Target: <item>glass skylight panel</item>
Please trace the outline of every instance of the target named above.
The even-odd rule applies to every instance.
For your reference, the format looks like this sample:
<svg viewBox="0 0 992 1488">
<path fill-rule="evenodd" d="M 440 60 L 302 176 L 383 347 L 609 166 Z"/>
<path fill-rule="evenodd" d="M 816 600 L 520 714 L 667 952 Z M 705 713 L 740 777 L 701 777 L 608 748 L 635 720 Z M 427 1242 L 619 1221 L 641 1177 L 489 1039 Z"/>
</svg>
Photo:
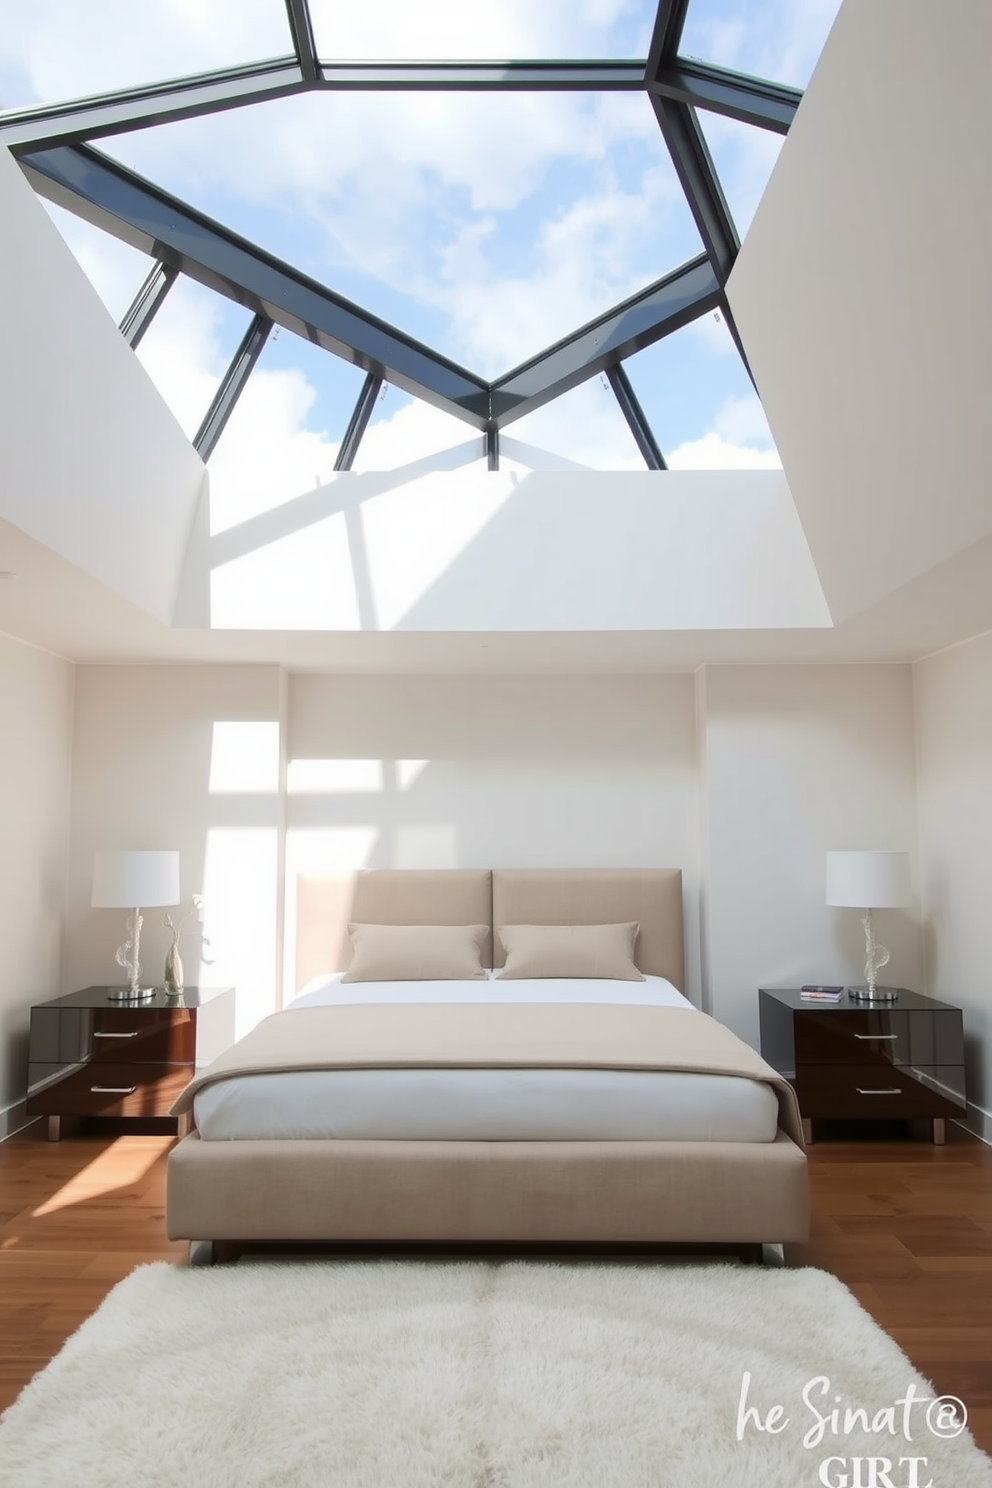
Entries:
<svg viewBox="0 0 992 1488">
<path fill-rule="evenodd" d="M 345 0 L 310 0 L 317 51 L 327 61 L 370 59 L 383 61 L 636 59 L 647 57 L 656 5 L 652 0 L 490 0 L 484 5 L 465 0 L 363 0 L 358 5 Z"/>
<path fill-rule="evenodd" d="M 497 377 L 699 253 L 701 243 L 649 103 L 643 94 L 312 93 L 132 133 L 103 142 L 108 153 L 367 310 L 484 377 Z"/>
<path fill-rule="evenodd" d="M 50 103 L 169 80 L 183 76 L 292 54 L 292 42 L 283 0 L 213 0 L 198 5 L 177 0 L 32 0 L 4 6 L 2 56 L 0 67 L 0 106 L 8 108 Z"/>
<path fill-rule="evenodd" d="M 698 116 L 716 171 L 740 238 L 746 234 L 784 142 L 784 136 L 714 113 L 699 109 Z"/>
<path fill-rule="evenodd" d="M 332 480 L 341 440 L 351 418 L 365 375 L 359 368 L 278 326 L 272 332 L 209 461 L 211 532 L 223 531 L 294 499 L 315 492 Z"/>
<path fill-rule="evenodd" d="M 248 310 L 181 276 L 171 287 L 135 352 L 189 439 L 194 438 L 251 318 Z"/>
<path fill-rule="evenodd" d="M 670 469 L 741 469 L 780 468 L 780 463 L 758 396 L 746 372 L 721 312 L 712 312 L 625 361 L 624 368 Z"/>
<path fill-rule="evenodd" d="M 122 319 L 151 267 L 152 260 L 141 252 L 46 199 L 39 197 L 45 209 L 111 315 L 117 323 Z"/>
<path fill-rule="evenodd" d="M 690 0 L 680 46 L 681 55 L 805 89 L 840 6 L 841 0 L 806 0 L 802 5 L 793 0 Z"/>
<path fill-rule="evenodd" d="M 541 469 L 645 470 L 645 463 L 605 374 L 590 379 L 556 399 L 507 426 L 501 434 L 501 466 Z"/>
</svg>

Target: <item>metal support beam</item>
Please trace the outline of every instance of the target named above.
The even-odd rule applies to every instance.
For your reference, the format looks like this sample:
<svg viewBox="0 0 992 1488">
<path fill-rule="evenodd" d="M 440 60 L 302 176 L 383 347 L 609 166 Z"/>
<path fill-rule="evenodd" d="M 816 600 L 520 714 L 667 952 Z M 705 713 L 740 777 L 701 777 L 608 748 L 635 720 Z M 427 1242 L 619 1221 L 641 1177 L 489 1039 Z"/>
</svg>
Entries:
<svg viewBox="0 0 992 1488">
<path fill-rule="evenodd" d="M 707 257 L 701 255 L 623 303 L 493 383 L 491 395 L 492 418 L 501 428 L 574 387 L 613 364 L 663 338 L 719 304 L 721 286 Z"/>
<path fill-rule="evenodd" d="M 727 326 L 748 376 L 757 393 L 757 388 L 753 374 L 727 297 L 724 292 L 720 297 L 719 311 Z"/>
<path fill-rule="evenodd" d="M 648 84 L 649 91 L 685 104 L 717 113 L 782 134 L 787 133 L 803 95 L 802 91 L 682 58 L 676 58 L 673 62 L 663 63 L 656 80 Z"/>
<path fill-rule="evenodd" d="M 288 20 L 295 50 L 299 63 L 303 79 L 307 83 L 319 82 L 321 69 L 314 38 L 312 21 L 307 0 L 285 0 Z"/>
<path fill-rule="evenodd" d="M 681 41 L 689 0 L 660 0 L 649 50 L 646 71 L 647 80 L 654 79 L 663 65 L 676 57 Z"/>
<path fill-rule="evenodd" d="M 710 260 L 722 286 L 726 283 L 740 248 L 738 236 L 696 115 L 689 106 L 651 93 L 651 100 L 671 157 Z"/>
<path fill-rule="evenodd" d="M 351 471 L 362 438 L 370 420 L 375 403 L 383 384 L 382 378 L 370 372 L 365 379 L 340 447 L 334 467 L 335 471 Z"/>
<path fill-rule="evenodd" d="M 119 325 L 119 329 L 132 348 L 137 347 L 178 275 L 175 268 L 158 261 L 152 267 Z"/>
<path fill-rule="evenodd" d="M 499 429 L 497 424 L 493 423 L 487 426 L 485 432 L 487 467 L 489 471 L 498 471 L 500 452 Z"/>
<path fill-rule="evenodd" d="M 649 470 L 665 471 L 668 467 L 623 366 L 618 363 L 605 369 L 608 379 L 640 452 Z"/>
<path fill-rule="evenodd" d="M 323 86 L 332 90 L 423 91 L 619 91 L 644 89 L 646 68 L 641 60 L 597 61 L 518 61 L 497 62 L 458 61 L 432 62 L 322 63 Z"/>
<path fill-rule="evenodd" d="M 219 111 L 306 90 L 296 58 L 289 58 L 189 77 L 181 80 L 114 92 L 55 105 L 28 108 L 9 112 L 0 121 L 0 141 L 17 153 L 106 136 L 161 123 Z"/>
<path fill-rule="evenodd" d="M 305 53 L 307 62 L 288 57 L 136 88 L 121 90 L 63 103 L 8 111 L 0 121 L 0 141 L 18 153 L 107 136 L 314 89 L 333 91 L 524 91 L 627 91 L 643 89 L 646 77 L 643 62 L 374 63 L 320 64 L 315 51 Z M 286 0 L 288 9 L 306 9 L 302 0 Z M 312 34 L 299 42 L 303 49 L 312 44 Z"/>
<path fill-rule="evenodd" d="M 78 145 L 25 155 L 19 163 L 39 192 L 114 235 L 169 264 L 187 276 L 343 358 L 482 430 L 490 418 L 488 383 L 417 342 L 96 151 Z"/>
<path fill-rule="evenodd" d="M 209 459 L 238 400 L 273 327 L 273 321 L 257 313 L 245 334 L 223 378 L 207 413 L 193 441 L 194 447 L 205 462 Z"/>
</svg>

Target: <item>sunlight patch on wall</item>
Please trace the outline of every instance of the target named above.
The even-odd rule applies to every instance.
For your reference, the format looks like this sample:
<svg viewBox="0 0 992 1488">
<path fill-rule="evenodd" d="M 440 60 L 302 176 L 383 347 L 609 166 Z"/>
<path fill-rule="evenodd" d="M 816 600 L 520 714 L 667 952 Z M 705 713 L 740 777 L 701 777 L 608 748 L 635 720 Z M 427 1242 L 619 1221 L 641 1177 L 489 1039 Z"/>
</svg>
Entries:
<svg viewBox="0 0 992 1488">
<path fill-rule="evenodd" d="M 279 787 L 279 723 L 275 721 L 215 721 L 213 727 L 209 784 L 209 794 L 277 794 Z"/>
<path fill-rule="evenodd" d="M 326 759 L 294 759 L 289 761 L 287 771 L 287 790 L 290 795 L 381 792 L 384 786 L 383 761 L 376 759 Z"/>
<path fill-rule="evenodd" d="M 204 872 L 204 932 L 210 943 L 213 965 L 200 964 L 198 980 L 205 985 L 236 986 L 236 1033 L 239 1038 L 277 1008 L 276 927 L 278 848 L 276 828 L 210 828 L 207 833 Z"/>
<path fill-rule="evenodd" d="M 442 476 L 407 484 L 366 501 L 361 510 L 376 612 L 380 630 L 392 630 L 474 541 L 513 493 L 514 483 L 507 476 L 484 471 Z"/>
<path fill-rule="evenodd" d="M 272 541 L 210 571 L 210 612 L 212 629 L 324 630 L 357 630 L 360 624 L 355 578 L 344 513 L 340 512 Z"/>
<path fill-rule="evenodd" d="M 412 788 L 431 761 L 421 759 L 419 760 L 397 760 L 396 765 L 396 774 L 398 786 L 401 791 L 406 791 Z"/>
</svg>

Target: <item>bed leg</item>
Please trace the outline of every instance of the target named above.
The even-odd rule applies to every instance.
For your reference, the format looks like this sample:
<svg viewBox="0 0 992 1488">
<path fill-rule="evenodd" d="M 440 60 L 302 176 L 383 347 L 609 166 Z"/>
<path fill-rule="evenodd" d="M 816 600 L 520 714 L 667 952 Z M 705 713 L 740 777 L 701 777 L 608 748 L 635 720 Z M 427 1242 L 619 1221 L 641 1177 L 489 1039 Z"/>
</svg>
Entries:
<svg viewBox="0 0 992 1488">
<path fill-rule="evenodd" d="M 745 1243 L 738 1246 L 738 1253 L 743 1264 L 748 1265 L 761 1265 L 763 1260 L 761 1243 Z"/>
<path fill-rule="evenodd" d="M 202 1240 L 189 1241 L 188 1266 L 193 1267 L 205 1267 L 212 1266 L 216 1260 L 214 1242 Z"/>
</svg>

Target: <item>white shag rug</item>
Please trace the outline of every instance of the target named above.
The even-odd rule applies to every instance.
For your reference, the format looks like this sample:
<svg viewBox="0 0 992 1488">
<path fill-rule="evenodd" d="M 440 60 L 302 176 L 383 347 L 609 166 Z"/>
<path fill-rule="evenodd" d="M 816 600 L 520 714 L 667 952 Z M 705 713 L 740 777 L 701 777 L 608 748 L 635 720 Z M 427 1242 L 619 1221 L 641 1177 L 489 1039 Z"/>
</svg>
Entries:
<svg viewBox="0 0 992 1488">
<path fill-rule="evenodd" d="M 911 1387 L 928 1399 L 934 1392 L 838 1280 L 821 1271 L 686 1265 L 322 1261 L 191 1270 L 160 1263 L 141 1267 L 116 1288 L 0 1421 L 0 1483 L 6 1488 L 338 1488 L 782 1488 L 992 1488 L 992 1462 L 933 1405 L 895 1405 Z M 888 1458 L 890 1468 L 851 1463 Z"/>
</svg>

